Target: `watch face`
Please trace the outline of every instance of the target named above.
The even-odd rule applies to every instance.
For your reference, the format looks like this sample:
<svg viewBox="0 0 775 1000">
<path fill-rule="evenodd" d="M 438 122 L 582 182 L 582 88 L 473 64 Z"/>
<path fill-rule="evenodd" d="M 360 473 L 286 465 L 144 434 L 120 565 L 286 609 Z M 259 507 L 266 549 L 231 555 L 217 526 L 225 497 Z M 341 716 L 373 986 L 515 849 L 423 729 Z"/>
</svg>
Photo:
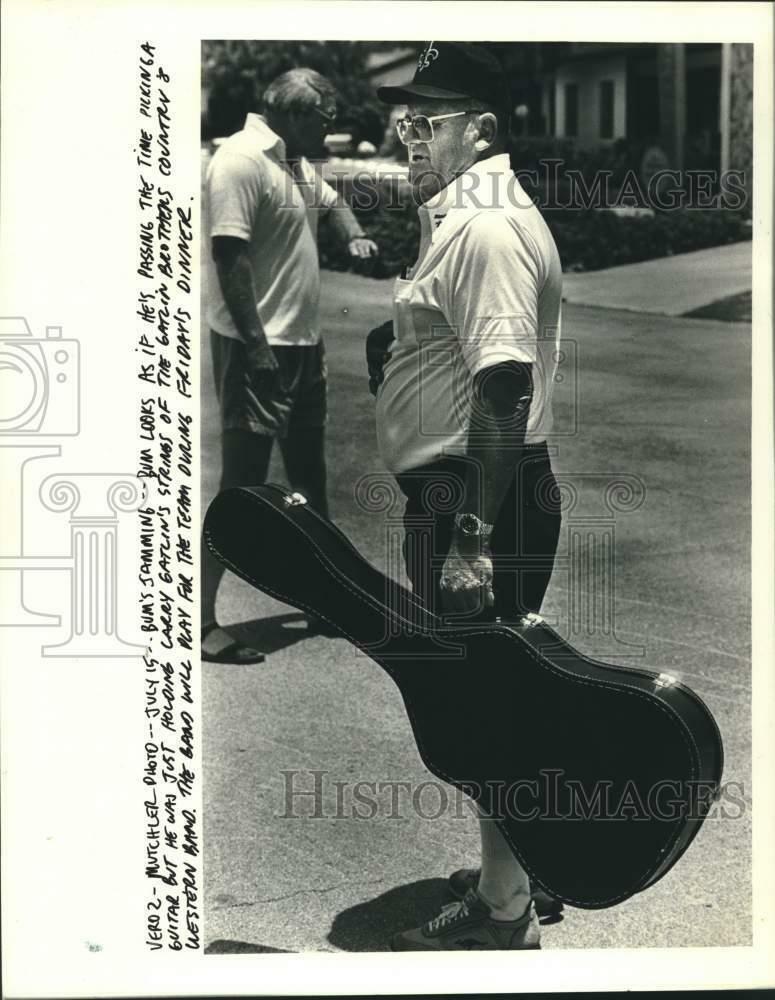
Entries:
<svg viewBox="0 0 775 1000">
<path fill-rule="evenodd" d="M 479 534 L 481 521 L 474 515 L 472 514 L 462 514 L 459 519 L 459 527 L 464 534 L 471 535 Z"/>
</svg>

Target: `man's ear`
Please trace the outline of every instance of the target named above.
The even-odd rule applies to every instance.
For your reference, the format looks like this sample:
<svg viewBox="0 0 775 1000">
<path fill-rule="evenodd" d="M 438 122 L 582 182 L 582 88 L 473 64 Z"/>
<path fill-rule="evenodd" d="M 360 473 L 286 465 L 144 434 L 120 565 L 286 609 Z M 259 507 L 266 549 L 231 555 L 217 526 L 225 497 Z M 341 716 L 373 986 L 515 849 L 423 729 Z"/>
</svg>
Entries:
<svg viewBox="0 0 775 1000">
<path fill-rule="evenodd" d="M 479 115 L 479 121 L 478 125 L 479 133 L 479 137 L 474 144 L 477 151 L 482 152 L 491 147 L 496 141 L 498 134 L 498 122 L 496 116 L 489 112 L 484 112 Z"/>
</svg>

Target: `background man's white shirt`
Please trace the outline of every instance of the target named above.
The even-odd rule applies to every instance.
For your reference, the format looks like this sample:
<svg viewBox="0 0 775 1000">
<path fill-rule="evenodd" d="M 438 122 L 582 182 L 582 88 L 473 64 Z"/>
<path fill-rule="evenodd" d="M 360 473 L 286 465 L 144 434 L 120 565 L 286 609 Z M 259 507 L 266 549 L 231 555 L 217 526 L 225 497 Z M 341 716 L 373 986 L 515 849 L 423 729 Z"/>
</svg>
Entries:
<svg viewBox="0 0 775 1000">
<path fill-rule="evenodd" d="M 395 281 L 393 316 L 396 339 L 377 398 L 377 430 L 380 453 L 390 471 L 402 472 L 466 450 L 474 375 L 486 367 L 508 361 L 532 363 L 534 387 L 526 434 L 526 443 L 542 443 L 551 429 L 551 401 L 560 335 L 562 279 L 558 252 L 548 227 L 510 169 L 508 156 L 502 154 L 479 162 L 418 210 L 422 229 L 418 262 L 408 278 Z"/>
<path fill-rule="evenodd" d="M 317 244 L 317 217 L 334 206 L 338 196 L 304 157 L 299 160 L 299 176 L 295 180 L 284 164 L 285 149 L 283 141 L 258 114 L 248 114 L 244 129 L 228 138 L 215 153 L 207 171 L 207 203 L 210 236 L 235 237 L 247 241 L 255 280 L 258 314 L 270 345 L 315 345 L 320 339 L 318 312 L 320 284 Z M 213 263 L 209 262 L 207 292 L 209 327 L 223 336 L 240 339 L 223 297 Z"/>
</svg>

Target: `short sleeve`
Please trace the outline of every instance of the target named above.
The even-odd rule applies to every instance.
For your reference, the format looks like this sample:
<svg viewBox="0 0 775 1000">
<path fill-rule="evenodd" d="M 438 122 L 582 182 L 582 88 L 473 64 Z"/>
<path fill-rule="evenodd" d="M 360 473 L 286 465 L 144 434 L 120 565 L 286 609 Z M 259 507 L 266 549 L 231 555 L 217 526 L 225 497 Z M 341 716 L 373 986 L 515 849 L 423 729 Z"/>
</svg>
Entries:
<svg viewBox="0 0 775 1000">
<path fill-rule="evenodd" d="M 261 197 L 261 180 L 260 167 L 256 161 L 242 154 L 234 153 L 224 149 L 217 152 L 211 162 L 207 177 L 208 204 L 210 216 L 210 237 L 229 236 L 250 241 L 255 215 Z"/>
<path fill-rule="evenodd" d="M 472 375 L 492 365 L 509 361 L 533 363 L 537 360 L 538 300 L 543 277 L 543 270 L 538 250 L 532 238 L 513 220 L 503 213 L 479 212 L 465 227 L 455 242 L 444 284 L 445 312 L 458 337 L 465 362 Z"/>
<path fill-rule="evenodd" d="M 313 207 L 324 213 L 335 207 L 339 201 L 337 192 L 323 177 L 319 171 L 304 157 L 301 161 L 303 181 L 297 180 L 297 185 L 307 187 L 310 193 L 304 197 L 309 207 Z"/>
<path fill-rule="evenodd" d="M 337 191 L 321 177 L 320 205 L 323 210 L 327 211 L 333 208 L 337 205 L 339 197 Z"/>
</svg>

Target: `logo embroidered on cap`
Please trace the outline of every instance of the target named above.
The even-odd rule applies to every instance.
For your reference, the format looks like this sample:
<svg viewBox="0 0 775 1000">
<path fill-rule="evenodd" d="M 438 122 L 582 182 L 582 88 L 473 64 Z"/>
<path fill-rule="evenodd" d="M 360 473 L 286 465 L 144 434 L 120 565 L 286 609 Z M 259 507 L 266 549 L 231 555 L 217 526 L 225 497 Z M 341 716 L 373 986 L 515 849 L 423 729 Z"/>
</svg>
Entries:
<svg viewBox="0 0 775 1000">
<path fill-rule="evenodd" d="M 439 53 L 437 49 L 433 48 L 433 41 L 429 42 L 427 47 L 421 54 L 418 61 L 418 72 L 428 68 L 431 62 L 438 58 Z"/>
</svg>

